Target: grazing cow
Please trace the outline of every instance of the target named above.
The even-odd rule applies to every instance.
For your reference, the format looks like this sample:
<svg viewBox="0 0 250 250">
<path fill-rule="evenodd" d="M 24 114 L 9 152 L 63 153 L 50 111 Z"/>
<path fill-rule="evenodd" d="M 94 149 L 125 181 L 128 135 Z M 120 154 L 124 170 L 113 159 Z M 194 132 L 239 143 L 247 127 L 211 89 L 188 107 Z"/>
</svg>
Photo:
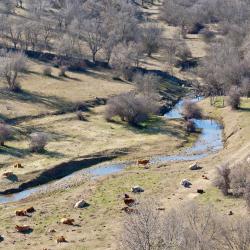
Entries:
<svg viewBox="0 0 250 250">
<path fill-rule="evenodd" d="M 149 164 L 150 161 L 148 160 L 139 160 L 137 161 L 138 165 L 145 165 Z"/>
<path fill-rule="evenodd" d="M 202 174 L 202 178 L 206 180 L 210 180 L 209 179 L 207 176 L 203 175 Z"/>
<path fill-rule="evenodd" d="M 67 241 L 64 236 L 61 236 L 57 238 L 56 241 L 58 243 L 63 243 L 67 242 Z"/>
<path fill-rule="evenodd" d="M 74 219 L 64 218 L 62 220 L 61 218 L 61 223 L 64 224 L 69 225 L 73 225 L 74 221 Z"/>
<path fill-rule="evenodd" d="M 22 163 L 16 163 L 14 166 L 14 168 L 22 168 L 24 167 L 20 164 Z"/>
<path fill-rule="evenodd" d="M 131 198 L 129 195 L 125 194 L 124 196 L 125 196 L 123 200 L 124 200 L 125 205 L 130 206 L 136 205 L 135 204 L 135 199 Z"/>
<path fill-rule="evenodd" d="M 233 213 L 231 210 L 228 215 L 231 215 L 229 216 L 233 215 Z"/>
<path fill-rule="evenodd" d="M 8 178 L 12 177 L 14 175 L 13 172 L 5 172 L 4 174 L 3 172 L 3 177 Z"/>
<path fill-rule="evenodd" d="M 202 189 L 197 189 L 197 193 L 202 194 L 206 192 Z"/>
<path fill-rule="evenodd" d="M 16 213 L 16 216 L 27 216 L 27 212 L 23 210 L 18 210 L 14 213 Z"/>
<path fill-rule="evenodd" d="M 26 212 L 29 213 L 33 213 L 37 210 L 34 209 L 34 207 L 30 207 L 26 209 Z"/>
<path fill-rule="evenodd" d="M 17 231 L 17 232 L 24 233 L 29 231 L 32 230 L 30 226 L 24 225 L 22 226 L 16 225 L 15 228 Z"/>
</svg>

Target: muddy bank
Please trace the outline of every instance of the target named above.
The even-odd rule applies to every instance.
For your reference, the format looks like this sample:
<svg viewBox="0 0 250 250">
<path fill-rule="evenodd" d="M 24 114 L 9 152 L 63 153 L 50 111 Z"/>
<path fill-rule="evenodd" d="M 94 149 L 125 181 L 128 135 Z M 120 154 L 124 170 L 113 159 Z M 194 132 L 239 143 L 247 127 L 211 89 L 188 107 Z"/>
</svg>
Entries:
<svg viewBox="0 0 250 250">
<path fill-rule="evenodd" d="M 126 150 L 122 150 L 118 151 L 112 151 L 114 152 L 105 151 L 90 155 L 86 155 L 86 156 L 65 162 L 59 164 L 50 169 L 46 170 L 42 172 L 35 178 L 20 185 L 16 188 L 7 189 L 3 191 L 0 191 L 0 195 L 7 195 L 11 194 L 18 193 L 27 189 L 33 188 L 41 185 L 46 184 L 55 180 L 61 179 L 72 174 L 77 171 L 88 168 L 97 164 L 104 163 L 102 162 L 110 161 L 120 156 L 127 155 Z"/>
</svg>

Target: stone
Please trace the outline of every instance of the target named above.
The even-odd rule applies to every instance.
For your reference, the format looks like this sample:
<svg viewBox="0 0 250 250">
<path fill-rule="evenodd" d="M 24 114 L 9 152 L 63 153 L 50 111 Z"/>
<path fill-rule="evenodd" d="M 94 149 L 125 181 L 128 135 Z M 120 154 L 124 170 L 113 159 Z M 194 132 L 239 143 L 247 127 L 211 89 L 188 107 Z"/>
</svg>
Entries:
<svg viewBox="0 0 250 250">
<path fill-rule="evenodd" d="M 144 192 L 144 189 L 139 186 L 135 186 L 131 188 L 131 191 L 134 193 L 139 193 Z"/>
<path fill-rule="evenodd" d="M 192 184 L 189 180 L 185 179 L 183 179 L 180 184 L 181 185 L 186 188 L 189 188 Z"/>
<path fill-rule="evenodd" d="M 189 169 L 192 170 L 198 170 L 202 168 L 198 165 L 197 161 L 195 164 L 190 165 Z"/>
<path fill-rule="evenodd" d="M 77 202 L 74 206 L 74 208 L 83 208 L 88 204 L 83 200 L 81 200 Z"/>
</svg>

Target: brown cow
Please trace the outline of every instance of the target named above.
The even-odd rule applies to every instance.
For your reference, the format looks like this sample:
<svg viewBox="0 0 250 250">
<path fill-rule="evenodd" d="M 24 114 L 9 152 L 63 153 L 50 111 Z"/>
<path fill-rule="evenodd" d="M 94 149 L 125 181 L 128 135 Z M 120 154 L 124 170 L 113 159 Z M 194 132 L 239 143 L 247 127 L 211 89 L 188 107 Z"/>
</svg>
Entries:
<svg viewBox="0 0 250 250">
<path fill-rule="evenodd" d="M 34 207 L 30 207 L 26 209 L 26 212 L 29 213 L 33 213 L 37 210 L 34 209 Z"/>
<path fill-rule="evenodd" d="M 29 231 L 32 230 L 30 226 L 24 225 L 22 226 L 16 225 L 15 228 L 17 231 L 18 232 L 24 233 Z"/>
<path fill-rule="evenodd" d="M 64 236 L 61 236 L 57 238 L 56 241 L 58 243 L 62 243 L 67 242 Z"/>
<path fill-rule="evenodd" d="M 202 178 L 206 180 L 210 180 L 209 179 L 207 176 L 203 175 L 202 174 Z"/>
<path fill-rule="evenodd" d="M 3 177 L 9 178 L 13 176 L 14 175 L 13 172 L 5 172 L 4 174 L 3 172 Z"/>
<path fill-rule="evenodd" d="M 18 210 L 14 213 L 16 213 L 16 216 L 27 216 L 27 212 L 23 210 Z"/>
<path fill-rule="evenodd" d="M 144 165 L 144 166 L 148 164 L 149 164 L 150 161 L 148 160 L 138 160 L 137 163 L 139 165 Z"/>
<path fill-rule="evenodd" d="M 60 222 L 63 224 L 69 225 L 73 225 L 74 221 L 74 219 L 64 218 L 62 218 Z"/>
<path fill-rule="evenodd" d="M 123 200 L 124 200 L 125 205 L 129 206 L 133 206 L 135 203 L 135 199 L 131 198 L 128 194 L 123 195 L 125 196 Z"/>
<path fill-rule="evenodd" d="M 20 164 L 22 163 L 16 163 L 14 166 L 14 168 L 22 168 L 24 167 Z"/>
</svg>

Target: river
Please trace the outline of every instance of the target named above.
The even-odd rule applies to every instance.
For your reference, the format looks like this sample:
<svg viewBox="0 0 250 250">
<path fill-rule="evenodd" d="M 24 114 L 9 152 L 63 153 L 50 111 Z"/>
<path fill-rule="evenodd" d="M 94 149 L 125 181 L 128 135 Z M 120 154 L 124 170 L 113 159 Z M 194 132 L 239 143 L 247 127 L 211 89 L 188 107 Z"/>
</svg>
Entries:
<svg viewBox="0 0 250 250">
<path fill-rule="evenodd" d="M 209 119 L 194 119 L 197 128 L 201 130 L 201 132 L 196 142 L 191 147 L 187 148 L 180 153 L 175 155 L 171 155 L 155 156 L 150 158 L 150 163 L 155 164 L 160 163 L 164 164 L 165 163 L 179 161 L 193 161 L 198 160 L 204 158 L 213 153 L 217 152 L 223 148 L 223 128 L 217 121 Z M 88 168 L 88 169 L 81 170 L 74 173 L 55 182 L 63 182 L 68 180 L 76 175 L 83 175 L 90 174 L 94 178 L 105 176 L 119 172 L 123 170 L 127 166 L 132 163 L 107 163 Z M 28 197 L 33 194 L 47 188 L 50 183 L 40 186 L 36 187 L 22 191 L 21 192 L 9 195 L 0 195 L 0 204 L 15 202 L 23 199 Z M 180 100 L 173 109 L 164 115 L 165 119 L 178 119 L 182 118 L 181 111 L 185 100 Z M 200 99 L 192 99 L 193 102 L 198 102 Z"/>
</svg>

